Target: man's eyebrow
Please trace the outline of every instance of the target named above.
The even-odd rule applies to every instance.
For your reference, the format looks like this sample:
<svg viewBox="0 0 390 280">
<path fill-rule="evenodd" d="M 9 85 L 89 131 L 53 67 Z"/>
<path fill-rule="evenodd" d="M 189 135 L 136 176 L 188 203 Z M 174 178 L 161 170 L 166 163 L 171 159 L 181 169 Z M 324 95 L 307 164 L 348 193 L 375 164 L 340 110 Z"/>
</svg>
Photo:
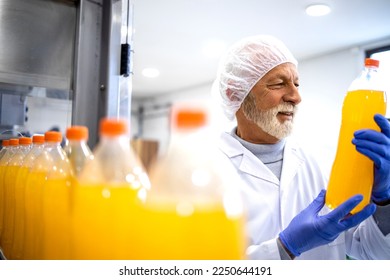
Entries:
<svg viewBox="0 0 390 280">
<path fill-rule="evenodd" d="M 279 73 L 272 76 L 270 77 L 266 80 L 271 81 L 277 79 L 282 79 L 282 80 L 286 79 L 290 79 L 290 75 L 288 73 L 288 75 L 284 73 Z M 294 79 L 292 80 L 299 80 L 299 76 L 294 74 L 292 78 Z"/>
<path fill-rule="evenodd" d="M 272 76 L 269 76 L 267 80 L 270 81 L 278 79 L 283 79 L 281 80 L 288 78 L 287 75 L 283 74 L 276 74 Z"/>
</svg>

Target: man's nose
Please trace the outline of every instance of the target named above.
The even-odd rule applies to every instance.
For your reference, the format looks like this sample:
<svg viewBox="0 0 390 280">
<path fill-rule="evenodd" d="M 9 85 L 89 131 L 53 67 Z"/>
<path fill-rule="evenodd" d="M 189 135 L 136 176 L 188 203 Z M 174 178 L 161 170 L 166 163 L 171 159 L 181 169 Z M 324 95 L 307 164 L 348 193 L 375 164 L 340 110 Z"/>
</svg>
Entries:
<svg viewBox="0 0 390 280">
<path fill-rule="evenodd" d="M 301 101 L 301 97 L 299 93 L 298 87 L 293 83 L 291 84 L 290 84 L 288 92 L 283 98 L 285 102 L 290 102 L 296 105 L 300 103 Z"/>
</svg>

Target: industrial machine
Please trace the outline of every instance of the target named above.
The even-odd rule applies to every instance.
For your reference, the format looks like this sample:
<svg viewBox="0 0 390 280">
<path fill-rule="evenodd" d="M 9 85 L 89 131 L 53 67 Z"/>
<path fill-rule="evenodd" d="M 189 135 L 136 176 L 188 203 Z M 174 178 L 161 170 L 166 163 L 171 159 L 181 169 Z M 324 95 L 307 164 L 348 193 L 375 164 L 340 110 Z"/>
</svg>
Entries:
<svg viewBox="0 0 390 280">
<path fill-rule="evenodd" d="M 0 0 L 0 139 L 9 138 L 16 134 L 27 134 L 42 133 L 53 128 L 63 131 L 71 124 L 88 126 L 90 135 L 88 144 L 92 147 L 98 142 L 98 123 L 100 118 L 104 116 L 130 117 L 131 83 L 130 69 L 131 65 L 131 44 L 124 39 L 131 37 L 131 2 L 126 0 Z"/>
</svg>

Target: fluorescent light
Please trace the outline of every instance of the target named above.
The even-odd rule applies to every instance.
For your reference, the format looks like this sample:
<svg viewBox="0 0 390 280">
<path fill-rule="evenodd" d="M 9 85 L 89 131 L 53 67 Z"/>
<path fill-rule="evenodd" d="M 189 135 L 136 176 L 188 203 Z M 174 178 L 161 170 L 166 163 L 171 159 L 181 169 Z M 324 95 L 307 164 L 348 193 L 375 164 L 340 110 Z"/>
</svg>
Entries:
<svg viewBox="0 0 390 280">
<path fill-rule="evenodd" d="M 328 5 L 322 4 L 312 4 L 314 5 L 309 5 L 306 9 L 306 13 L 310 16 L 323 16 L 329 14 L 331 11 L 330 7 Z"/>
<path fill-rule="evenodd" d="M 142 70 L 142 75 L 149 78 L 155 78 L 159 76 L 160 74 L 159 70 L 155 68 L 146 68 Z"/>
</svg>

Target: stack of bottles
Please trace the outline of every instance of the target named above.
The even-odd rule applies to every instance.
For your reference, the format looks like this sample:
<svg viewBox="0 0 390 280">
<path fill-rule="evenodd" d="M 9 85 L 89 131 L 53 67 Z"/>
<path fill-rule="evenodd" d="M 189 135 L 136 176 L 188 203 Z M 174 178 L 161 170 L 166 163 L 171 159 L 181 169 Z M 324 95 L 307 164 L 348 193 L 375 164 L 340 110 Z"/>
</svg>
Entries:
<svg viewBox="0 0 390 280">
<path fill-rule="evenodd" d="M 61 147 L 62 137 L 61 132 L 49 131 L 42 135 L 5 140 L 0 155 L 0 244 L 2 252 L 7 259 L 61 260 L 66 259 L 86 260 L 163 259 L 243 259 L 245 246 L 244 217 L 243 206 L 239 198 L 237 181 L 233 178 L 233 173 L 213 156 L 218 150 L 207 142 L 207 115 L 202 111 L 190 111 L 186 109 L 174 116 L 174 134 L 167 154 L 157 160 L 150 174 L 147 174 L 139 158 L 131 148 L 127 120 L 105 118 L 100 121 L 100 139 L 93 151 L 87 145 L 88 129 L 80 125 L 67 128 L 65 146 Z"/>
</svg>

